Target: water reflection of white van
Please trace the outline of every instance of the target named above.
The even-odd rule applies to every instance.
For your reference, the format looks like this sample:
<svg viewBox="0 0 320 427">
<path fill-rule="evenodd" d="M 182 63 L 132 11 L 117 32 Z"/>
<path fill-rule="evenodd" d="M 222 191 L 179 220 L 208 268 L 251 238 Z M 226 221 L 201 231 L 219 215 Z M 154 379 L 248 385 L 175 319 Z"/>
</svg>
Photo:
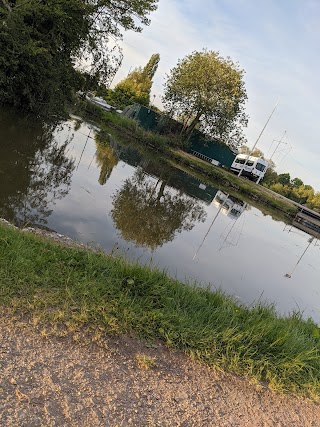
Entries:
<svg viewBox="0 0 320 427">
<path fill-rule="evenodd" d="M 267 170 L 268 166 L 268 162 L 261 158 L 249 156 L 246 163 L 247 155 L 245 154 L 238 154 L 234 160 L 231 166 L 231 170 L 234 172 L 239 173 L 242 168 L 243 170 L 241 175 L 246 176 L 258 183 L 264 176 Z M 245 165 L 243 168 L 244 163 Z"/>
<path fill-rule="evenodd" d="M 231 218 L 235 219 L 239 217 L 245 210 L 247 206 L 248 205 L 244 202 L 238 199 L 231 196 L 229 196 L 223 192 L 219 190 L 216 194 L 215 199 L 214 197 L 213 204 L 217 207 L 221 208 L 221 212 L 225 215 L 229 216 Z"/>
</svg>

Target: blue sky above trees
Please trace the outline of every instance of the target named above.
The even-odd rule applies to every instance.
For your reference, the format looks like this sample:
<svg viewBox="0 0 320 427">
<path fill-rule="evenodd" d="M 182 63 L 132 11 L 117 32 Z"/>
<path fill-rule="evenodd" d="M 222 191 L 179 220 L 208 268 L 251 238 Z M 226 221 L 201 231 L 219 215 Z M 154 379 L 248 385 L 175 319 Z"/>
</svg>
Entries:
<svg viewBox="0 0 320 427">
<path fill-rule="evenodd" d="M 253 145 L 278 98 L 280 103 L 271 121 L 258 146 L 263 151 L 270 154 L 273 150 L 270 146 L 273 140 L 279 138 L 286 129 L 288 137 L 284 140 L 293 146 L 291 153 L 282 161 L 283 154 L 278 153 L 277 172 L 289 171 L 293 177 L 297 175 L 320 191 L 319 177 L 320 147 L 319 135 L 320 107 L 319 99 L 320 91 L 319 67 L 320 63 L 319 53 L 320 39 L 320 2 L 316 0 L 236 0 L 160 0 L 158 10 L 151 15 L 151 25 L 143 30 L 142 34 L 125 33 L 123 42 L 124 58 L 123 64 L 116 76 L 114 84 L 126 76 L 131 68 L 145 65 L 152 53 L 160 53 L 161 59 L 152 90 L 152 94 L 156 94 L 155 103 L 159 105 L 166 74 L 181 58 L 195 50 L 206 48 L 220 51 L 221 56 L 229 56 L 246 71 L 245 79 L 248 94 L 247 111 L 250 117 L 246 132 L 249 147 Z"/>
</svg>

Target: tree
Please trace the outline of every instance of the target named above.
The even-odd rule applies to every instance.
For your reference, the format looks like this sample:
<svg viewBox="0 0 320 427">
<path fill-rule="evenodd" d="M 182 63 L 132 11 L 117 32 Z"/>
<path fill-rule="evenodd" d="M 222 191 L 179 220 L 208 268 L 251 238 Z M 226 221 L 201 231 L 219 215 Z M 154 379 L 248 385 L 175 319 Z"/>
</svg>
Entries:
<svg viewBox="0 0 320 427">
<path fill-rule="evenodd" d="M 297 178 L 292 179 L 290 183 L 291 185 L 292 186 L 297 188 L 303 186 L 304 186 L 304 185 L 303 181 L 299 178 L 295 177 Z"/>
<path fill-rule="evenodd" d="M 277 173 L 272 166 L 268 167 L 267 171 L 266 171 L 262 181 L 263 185 L 266 185 L 267 187 L 278 182 L 278 175 Z"/>
<path fill-rule="evenodd" d="M 180 233 L 184 230 L 191 230 L 194 226 L 195 222 L 205 220 L 206 214 L 203 208 L 199 202 L 191 197 L 180 194 L 176 191 L 166 190 L 166 181 L 159 180 L 155 183 L 151 182 L 141 170 L 137 169 L 135 174 L 131 179 L 126 179 L 121 189 L 116 192 L 113 198 L 113 207 L 111 214 L 116 227 L 120 230 L 123 238 L 136 244 L 154 249 L 174 239 L 176 233 Z"/>
<path fill-rule="evenodd" d="M 318 192 L 309 200 L 307 201 L 310 202 L 312 207 L 319 211 L 320 209 L 320 192 Z"/>
<path fill-rule="evenodd" d="M 110 104 L 118 109 L 123 110 L 127 106 L 137 103 L 143 105 L 148 105 L 149 99 L 147 93 L 142 91 L 136 92 L 132 84 L 125 82 L 120 82 L 114 89 L 113 91 L 110 91 L 107 97 L 105 97 L 106 101 L 110 103 Z"/>
<path fill-rule="evenodd" d="M 290 186 L 291 178 L 289 173 L 282 173 L 284 174 L 279 174 L 278 177 L 278 181 L 280 184 Z"/>
<path fill-rule="evenodd" d="M 314 190 L 311 186 L 307 185 L 306 186 L 302 184 L 300 187 L 294 186 L 292 188 L 292 193 L 294 197 L 299 203 L 303 204 L 310 203 L 310 202 L 314 196 Z"/>
<path fill-rule="evenodd" d="M 158 68 L 159 63 L 160 59 L 160 55 L 157 53 L 158 54 L 153 54 L 148 62 L 144 68 L 142 72 L 142 74 L 146 77 L 144 78 L 149 78 L 152 82 L 152 80 Z"/>
<path fill-rule="evenodd" d="M 117 84 L 113 91 L 110 92 L 107 99 L 110 103 L 118 108 L 122 109 L 134 103 L 138 103 L 147 106 L 150 104 L 150 93 L 152 85 L 152 80 L 158 67 L 160 56 L 159 54 L 153 54 L 144 68 L 139 67 L 134 70 L 123 80 Z"/>
<path fill-rule="evenodd" d="M 247 96 L 243 79 L 244 71 L 229 58 L 222 58 L 218 52 L 204 50 L 200 52 L 194 52 L 178 62 L 177 66 L 171 70 L 165 85 L 163 103 L 168 114 L 178 116 L 191 117 L 190 121 L 183 131 L 181 136 L 184 140 L 188 139 L 195 127 L 200 123 L 202 131 L 213 137 L 221 140 L 229 145 L 238 146 L 245 142 L 242 133 L 242 127 L 247 125 L 247 117 L 244 111 L 244 106 Z"/>
<path fill-rule="evenodd" d="M 282 183 L 277 182 L 277 183 L 271 185 L 270 188 L 271 190 L 288 198 L 290 198 L 291 194 L 292 194 L 291 189 L 291 188 L 286 185 L 280 184 Z"/>
<path fill-rule="evenodd" d="M 255 148 L 251 154 L 251 156 L 255 157 L 259 157 L 264 159 L 265 158 L 264 154 L 260 149 L 256 148 Z M 244 154 L 248 154 L 252 151 L 251 150 L 248 146 L 244 145 L 242 145 L 239 150 L 240 153 Z"/>
<path fill-rule="evenodd" d="M 156 8 L 157 0 L 137 0 L 131 3 L 124 0 L 57 0 L 1 0 L 0 5 L 0 47 L 1 51 L 0 64 L 0 99 L 2 103 L 8 103 L 37 112 L 44 112 L 53 108 L 60 112 L 65 99 L 71 96 L 73 89 L 80 89 L 86 82 L 81 73 L 75 71 L 77 65 L 84 63 L 89 69 L 89 74 L 99 81 L 106 81 L 113 76 L 121 61 L 121 54 L 117 54 L 117 48 L 108 49 L 109 38 L 118 39 L 121 35 L 121 29 L 141 31 L 139 23 L 148 24 L 147 14 Z"/>
</svg>

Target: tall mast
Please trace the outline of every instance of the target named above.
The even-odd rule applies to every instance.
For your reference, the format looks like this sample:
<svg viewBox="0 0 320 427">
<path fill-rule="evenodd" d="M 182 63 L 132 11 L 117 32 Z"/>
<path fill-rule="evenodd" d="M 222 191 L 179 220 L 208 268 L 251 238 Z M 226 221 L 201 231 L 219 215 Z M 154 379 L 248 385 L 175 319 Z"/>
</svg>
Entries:
<svg viewBox="0 0 320 427">
<path fill-rule="evenodd" d="M 279 100 L 278 100 L 268 119 L 258 137 L 254 145 L 251 150 L 247 156 L 245 161 L 240 170 L 238 174 L 238 176 L 242 176 L 241 175 L 245 166 L 246 165 L 249 158 L 253 152 L 264 131 L 270 120 L 279 103 Z"/>
</svg>

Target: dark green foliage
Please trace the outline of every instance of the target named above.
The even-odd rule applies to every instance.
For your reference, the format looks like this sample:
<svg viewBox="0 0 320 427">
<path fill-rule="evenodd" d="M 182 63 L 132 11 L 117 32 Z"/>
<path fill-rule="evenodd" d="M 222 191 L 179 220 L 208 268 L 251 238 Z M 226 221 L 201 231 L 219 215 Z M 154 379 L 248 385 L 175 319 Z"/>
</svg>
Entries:
<svg viewBox="0 0 320 427">
<path fill-rule="evenodd" d="M 278 175 L 276 171 L 272 168 L 270 167 L 269 166 L 264 176 L 263 181 L 262 181 L 265 186 L 269 186 L 276 183 L 278 180 Z"/>
<path fill-rule="evenodd" d="M 44 3 L 30 1 L 17 8 L 4 19 L 0 29 L 0 44 L 1 48 L 0 67 L 0 98 L 1 102 L 13 104 L 14 106 L 37 111 L 52 109 L 61 105 L 62 100 L 71 95 L 71 87 L 77 87 L 79 79 L 69 58 L 78 47 L 88 30 L 82 18 L 85 9 L 79 0 L 72 0 L 67 3 L 63 2 L 53 5 L 53 1 Z"/>
<path fill-rule="evenodd" d="M 290 183 L 293 187 L 297 188 L 300 187 L 304 185 L 303 181 L 299 178 L 295 177 L 297 178 L 292 179 Z"/>
<path fill-rule="evenodd" d="M 130 85 L 126 84 L 119 83 L 113 90 L 109 92 L 109 94 L 105 97 L 106 101 L 118 109 L 122 110 L 126 107 L 133 104 L 137 103 L 143 105 L 148 105 L 149 101 L 148 93 L 139 93 L 135 92 L 133 88 Z"/>
<path fill-rule="evenodd" d="M 283 185 L 290 185 L 290 182 L 291 178 L 289 173 L 282 173 L 284 174 L 279 174 L 278 177 L 278 182 Z"/>
<path fill-rule="evenodd" d="M 110 1 L 56 0 L 39 1 L 35 0 L 19 0 L 15 1 L 0 2 L 0 102 L 40 113 L 54 110 L 57 114 L 63 107 L 64 101 L 70 97 L 74 91 L 88 86 L 88 75 L 83 77 L 74 68 L 75 63 L 84 58 L 92 64 L 89 74 L 90 78 L 96 81 L 104 81 L 114 74 L 121 58 L 117 58 L 114 51 L 108 51 L 106 44 L 110 35 L 116 37 L 120 36 L 120 27 L 138 31 L 142 29 L 136 25 L 139 20 L 143 23 L 147 23 L 146 14 L 155 9 L 157 0 L 137 0 L 128 5 L 128 1 L 120 0 Z"/>
</svg>

